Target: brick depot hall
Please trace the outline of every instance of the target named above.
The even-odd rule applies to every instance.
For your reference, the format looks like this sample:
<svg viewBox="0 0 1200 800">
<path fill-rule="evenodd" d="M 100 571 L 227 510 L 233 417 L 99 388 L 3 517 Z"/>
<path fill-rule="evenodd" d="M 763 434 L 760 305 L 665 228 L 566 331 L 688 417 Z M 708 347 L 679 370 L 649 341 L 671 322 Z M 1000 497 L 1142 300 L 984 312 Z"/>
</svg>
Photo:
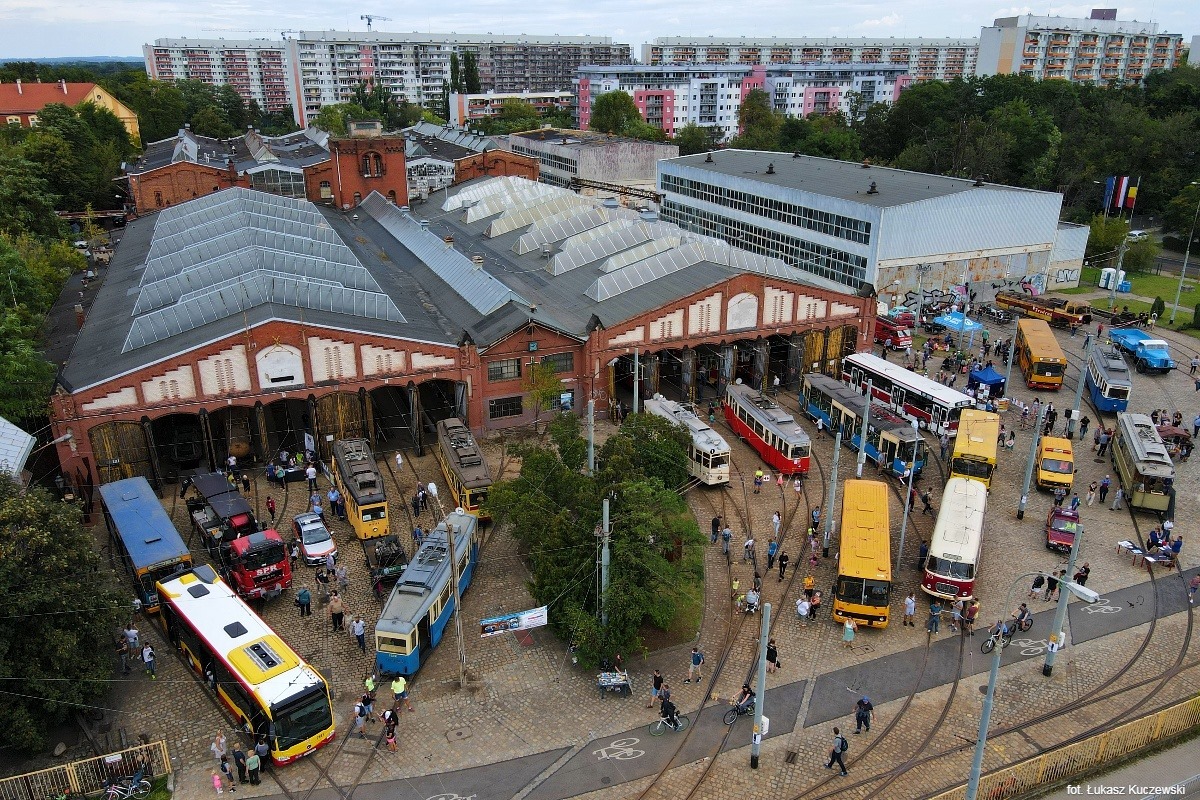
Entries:
<svg viewBox="0 0 1200 800">
<path fill-rule="evenodd" d="M 455 415 L 477 432 L 530 424 L 535 414 L 526 387 L 531 364 L 551 364 L 562 383 L 554 407 L 583 409 L 590 397 L 604 413 L 615 398 L 629 404 L 634 390 L 694 401 L 715 397 L 734 379 L 762 386 L 778 375 L 789 384 L 804 370 L 832 371 L 843 356 L 869 343 L 876 300 L 812 286 L 800 270 L 661 221 L 654 212 L 623 207 L 613 198 L 591 198 L 515 176 L 473 180 L 410 211 L 373 192 L 354 209 L 340 210 L 235 186 L 131 222 L 59 377 L 53 404 L 55 436 L 73 435 L 58 446 L 65 471 L 86 483 L 143 474 L 156 483 L 189 468 L 221 464 L 229 453 L 258 464 L 282 447 L 294 451 L 310 442 L 326 460 L 335 439 L 367 436 L 380 452 L 429 445 L 433 422 Z"/>
</svg>

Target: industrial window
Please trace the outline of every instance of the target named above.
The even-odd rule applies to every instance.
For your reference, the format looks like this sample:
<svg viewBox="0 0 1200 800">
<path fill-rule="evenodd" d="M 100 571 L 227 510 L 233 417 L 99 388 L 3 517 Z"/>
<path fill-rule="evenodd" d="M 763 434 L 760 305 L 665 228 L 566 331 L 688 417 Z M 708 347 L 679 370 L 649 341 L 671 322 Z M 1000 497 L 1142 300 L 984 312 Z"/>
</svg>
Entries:
<svg viewBox="0 0 1200 800">
<path fill-rule="evenodd" d="M 521 377 L 521 362 L 519 358 L 508 359 L 495 361 L 488 363 L 488 378 L 489 382 L 509 380 Z"/>
<path fill-rule="evenodd" d="M 541 359 L 542 364 L 549 365 L 553 368 L 555 373 L 570 372 L 574 372 L 573 355 L 572 351 L 544 356 Z"/>
<path fill-rule="evenodd" d="M 330 181 L 321 181 L 319 185 L 320 200 L 332 200 L 333 195 Z"/>
<path fill-rule="evenodd" d="M 250 175 L 251 185 L 254 189 L 296 199 L 306 199 L 304 177 L 302 173 L 273 169 L 267 169 Z"/>
<path fill-rule="evenodd" d="M 496 419 L 521 415 L 523 412 L 523 397 L 517 396 L 489 400 L 489 415 L 490 419 Z"/>
</svg>

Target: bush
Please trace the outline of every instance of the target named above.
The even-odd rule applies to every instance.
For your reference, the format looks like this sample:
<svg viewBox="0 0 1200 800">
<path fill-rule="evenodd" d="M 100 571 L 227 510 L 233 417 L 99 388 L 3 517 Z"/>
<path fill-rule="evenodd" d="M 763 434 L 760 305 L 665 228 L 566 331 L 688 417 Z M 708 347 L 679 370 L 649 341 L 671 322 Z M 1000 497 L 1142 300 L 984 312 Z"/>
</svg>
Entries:
<svg viewBox="0 0 1200 800">
<path fill-rule="evenodd" d="M 1160 297 L 1156 296 L 1150 308 L 1150 313 L 1158 318 L 1163 315 L 1165 308 L 1165 301 Z"/>
<path fill-rule="evenodd" d="M 1195 306 L 1193 319 L 1192 322 L 1192 327 L 1200 328 L 1200 301 Z"/>
</svg>

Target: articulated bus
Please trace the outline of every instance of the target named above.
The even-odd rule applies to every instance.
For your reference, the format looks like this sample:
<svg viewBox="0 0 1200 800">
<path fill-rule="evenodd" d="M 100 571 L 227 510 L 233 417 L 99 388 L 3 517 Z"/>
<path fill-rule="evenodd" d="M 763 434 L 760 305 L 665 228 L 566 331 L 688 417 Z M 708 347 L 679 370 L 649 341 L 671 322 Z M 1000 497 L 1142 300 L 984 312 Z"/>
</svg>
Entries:
<svg viewBox="0 0 1200 800">
<path fill-rule="evenodd" d="M 904 476 L 906 470 L 914 470 L 917 476 L 921 474 L 927 457 L 924 439 L 909 420 L 900 417 L 877 401 L 871 400 L 866 437 L 866 457 L 897 478 Z M 820 420 L 828 431 L 842 430 L 842 443 L 854 450 L 861 449 L 861 417 L 866 399 L 834 378 L 818 373 L 804 374 L 799 400 L 802 408 L 814 421 Z"/>
<path fill-rule="evenodd" d="M 888 625 L 891 582 L 889 510 L 886 484 L 880 481 L 848 480 L 844 485 L 840 531 L 840 549 L 832 612 L 832 617 L 840 623 L 851 618 L 861 625 L 883 628 Z"/>
<path fill-rule="evenodd" d="M 1038 319 L 1023 319 L 1018 322 L 1015 347 L 1017 362 L 1028 387 L 1034 389 L 1059 390 L 1062 386 L 1066 359 L 1048 323 Z"/>
<path fill-rule="evenodd" d="M 158 612 L 159 599 L 156 587 L 157 581 L 190 568 L 193 560 L 191 553 L 146 479 L 140 476 L 102 485 L 99 490 L 105 523 L 113 545 L 113 552 L 119 553 L 127 573 L 134 582 L 137 599 L 145 612 Z"/>
<path fill-rule="evenodd" d="M 1142 414 L 1120 413 L 1117 417 L 1116 431 L 1111 448 L 1113 466 L 1124 489 L 1129 507 L 1170 513 L 1175 501 L 1174 477 L 1175 470 L 1167 449 L 1150 417 Z"/>
<path fill-rule="evenodd" d="M 348 520 L 358 538 L 365 539 L 386 536 L 389 532 L 385 486 L 368 442 L 364 439 L 335 440 L 333 447 L 333 471 L 335 484 L 345 503 Z"/>
<path fill-rule="evenodd" d="M 921 589 L 928 594 L 948 600 L 961 599 L 968 600 L 973 597 L 982 543 L 983 521 L 986 508 L 987 488 L 982 482 L 957 476 L 947 481 L 941 500 L 941 507 L 929 546 L 929 554 L 923 566 Z"/>
<path fill-rule="evenodd" d="M 162 603 L 162 620 L 169 640 L 178 648 L 188 665 L 203 678 L 210 669 L 214 678 L 210 679 L 218 700 L 233 714 L 240 728 L 267 742 L 273 763 L 283 765 L 310 754 L 335 738 L 335 724 L 327 683 L 315 669 L 303 660 L 207 566 L 202 566 L 157 584 Z"/>
<path fill-rule="evenodd" d="M 647 412 L 664 418 L 688 432 L 690 441 L 688 457 L 688 469 L 690 476 L 705 485 L 729 484 L 730 449 L 724 438 L 699 417 L 694 406 L 670 400 L 657 393 L 653 398 L 645 401 L 644 405 Z"/>
<path fill-rule="evenodd" d="M 489 512 L 481 510 L 493 482 L 488 465 L 470 430 L 457 418 L 449 418 L 436 423 L 438 443 L 435 453 L 447 482 L 456 507 L 461 508 L 485 521 L 492 519 Z"/>
<path fill-rule="evenodd" d="M 974 407 L 974 400 L 966 395 L 872 354 L 863 352 L 845 356 L 842 366 L 842 380 L 857 392 L 865 396 L 868 380 L 872 385 L 872 395 L 894 411 L 937 434 L 956 435 L 962 409 Z"/>
<path fill-rule="evenodd" d="M 964 409 L 959 420 L 959 433 L 955 440 L 949 467 L 950 478 L 960 477 L 979 481 L 989 488 L 993 472 L 996 468 L 1000 422 L 1000 415 L 975 409 Z"/>
</svg>

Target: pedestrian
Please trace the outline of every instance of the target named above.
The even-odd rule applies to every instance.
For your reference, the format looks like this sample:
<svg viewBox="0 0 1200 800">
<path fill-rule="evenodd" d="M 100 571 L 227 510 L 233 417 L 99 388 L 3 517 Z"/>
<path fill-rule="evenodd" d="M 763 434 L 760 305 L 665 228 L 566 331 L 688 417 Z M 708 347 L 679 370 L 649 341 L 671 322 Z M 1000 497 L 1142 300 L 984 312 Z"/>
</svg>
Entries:
<svg viewBox="0 0 1200 800">
<path fill-rule="evenodd" d="M 1194 604 L 1194 597 L 1197 591 L 1200 590 L 1200 573 L 1195 574 L 1189 582 L 1188 594 L 1189 596 L 1189 604 Z"/>
<path fill-rule="evenodd" d="M 812 596 L 809 606 L 809 620 L 815 620 L 822 601 L 822 596 L 821 592 L 817 591 Z"/>
<path fill-rule="evenodd" d="M 311 616 L 311 605 L 312 597 L 308 586 L 303 584 L 296 597 L 296 603 L 299 608 L 301 618 Z"/>
<path fill-rule="evenodd" d="M 242 473 L 240 477 L 243 493 L 248 496 L 251 494 L 251 481 L 249 477 L 246 473 Z"/>
<path fill-rule="evenodd" d="M 1069 505 L 1070 511 L 1077 512 L 1079 507 L 1081 503 L 1081 500 L 1077 492 L 1072 493 L 1072 498 Z"/>
<path fill-rule="evenodd" d="M 295 572 L 300 553 L 300 545 L 298 539 L 292 539 L 289 549 L 289 554 L 290 566 L 293 572 Z"/>
<path fill-rule="evenodd" d="M 755 558 L 755 541 L 752 536 L 748 536 L 744 544 L 744 555 L 743 560 L 744 562 L 748 561 L 753 562 Z"/>
<path fill-rule="evenodd" d="M 802 625 L 806 627 L 809 617 L 811 609 L 811 605 L 808 597 L 802 595 L 797 599 L 796 606 L 796 610 L 797 616 Z"/>
<path fill-rule="evenodd" d="M 414 544 L 418 549 L 424 540 L 424 532 L 419 522 L 414 528 L 412 534 Z"/>
<path fill-rule="evenodd" d="M 331 619 L 333 633 L 334 632 L 344 631 L 344 623 L 345 605 L 337 591 L 332 591 L 328 605 L 328 609 Z"/>
<path fill-rule="evenodd" d="M 721 524 L 721 518 L 719 514 L 711 519 L 711 543 L 715 544 L 717 541 L 720 534 Z"/>
<path fill-rule="evenodd" d="M 951 619 L 950 628 L 953 633 L 959 633 L 959 626 L 962 622 L 965 603 L 961 598 L 956 598 L 951 605 Z"/>
<path fill-rule="evenodd" d="M 1098 496 L 1100 503 L 1104 503 L 1110 487 L 1111 485 L 1111 477 L 1107 473 L 1100 483 Z"/>
<path fill-rule="evenodd" d="M 385 731 L 385 740 L 388 750 L 393 753 L 397 752 L 396 724 L 394 720 L 390 725 L 386 726 Z"/>
<path fill-rule="evenodd" d="M 311 507 L 311 511 L 321 519 L 322 523 L 324 523 L 324 510 L 319 495 L 315 495 Z"/>
<path fill-rule="evenodd" d="M 821 507 L 818 505 L 811 510 L 812 527 L 815 531 L 819 526 L 821 514 Z"/>
<path fill-rule="evenodd" d="M 729 554 L 729 548 L 732 537 L 732 530 L 727 524 L 723 529 L 721 535 L 723 542 L 723 552 L 727 557 Z"/>
<path fill-rule="evenodd" d="M 1080 426 L 1078 438 L 1081 442 L 1083 440 L 1091 423 L 1090 417 L 1084 416 L 1080 421 Z"/>
<path fill-rule="evenodd" d="M 779 555 L 778 562 L 779 566 L 778 571 L 778 579 L 781 583 L 785 579 L 785 575 L 790 558 L 786 550 L 782 550 Z"/>
<path fill-rule="evenodd" d="M 214 769 L 211 776 L 212 782 L 215 792 L 219 795 L 223 793 L 223 787 L 221 775 L 218 770 Z"/>
<path fill-rule="evenodd" d="M 411 500 L 410 504 L 412 508 L 414 518 L 419 517 L 420 513 L 420 499 L 419 494 L 415 494 Z"/>
<path fill-rule="evenodd" d="M 1099 441 L 1098 456 L 1103 457 L 1106 453 L 1111 439 L 1111 435 L 1107 430 L 1101 432 Z"/>
<path fill-rule="evenodd" d="M 239 783 L 244 784 L 248 782 L 247 771 L 247 757 L 245 752 L 239 747 L 235 745 L 232 755 L 234 765 L 236 769 Z"/>
<path fill-rule="evenodd" d="M 260 776 L 261 758 L 256 748 L 247 755 L 246 763 L 249 781 L 250 785 L 260 785 Z"/>
<path fill-rule="evenodd" d="M 925 540 L 921 540 L 919 548 L 919 552 L 916 566 L 918 570 L 923 570 L 929 553 L 928 543 Z"/>
<path fill-rule="evenodd" d="M 1058 591 L 1058 577 L 1059 573 L 1057 571 L 1051 573 L 1046 580 L 1046 588 L 1044 596 L 1044 601 L 1049 602 L 1054 598 Z"/>
<path fill-rule="evenodd" d="M 268 496 L 265 504 L 272 522 L 274 524 L 276 513 L 276 502 L 272 496 Z"/>
<path fill-rule="evenodd" d="M 843 644 L 844 648 L 852 648 L 855 635 L 858 625 L 852 618 L 847 617 L 843 624 Z"/>
<path fill-rule="evenodd" d="M 868 697 L 864 695 L 856 702 L 855 713 L 855 717 L 856 727 L 855 734 L 860 734 L 864 727 L 869 733 L 873 709 L 873 705 Z"/>
<path fill-rule="evenodd" d="M 659 669 L 655 669 L 653 673 L 651 690 L 650 695 L 650 700 L 646 705 L 647 708 L 651 708 L 657 700 L 662 688 L 664 679 Z"/>
<path fill-rule="evenodd" d="M 1098 339 L 1102 335 L 1104 328 L 1104 324 L 1098 321 L 1096 335 Z"/>
<path fill-rule="evenodd" d="M 428 507 L 428 492 L 423 486 L 418 489 L 417 494 L 421 511 L 425 511 Z"/>
<path fill-rule="evenodd" d="M 773 514 L 772 521 L 775 537 L 778 538 L 779 536 L 781 525 L 781 515 L 779 511 L 775 511 Z"/>
<path fill-rule="evenodd" d="M 218 764 L 227 754 L 227 740 L 223 733 L 218 733 L 214 738 L 210 746 L 210 752 Z"/>
<path fill-rule="evenodd" d="M 150 676 L 152 680 L 156 680 L 156 660 L 155 653 L 151 645 L 147 641 L 142 650 L 142 659 L 145 665 L 146 671 Z"/>
<path fill-rule="evenodd" d="M 352 719 L 353 723 L 354 731 L 358 734 L 360 738 L 365 739 L 365 725 L 367 712 L 360 700 L 354 706 Z"/>
<path fill-rule="evenodd" d="M 939 446 L 942 460 L 946 459 L 948 453 L 949 443 L 949 438 L 947 433 L 943 432 L 939 438 Z"/>
<path fill-rule="evenodd" d="M 684 680 L 684 684 L 692 682 L 691 681 L 694 674 L 698 684 L 702 681 L 702 666 L 704 662 L 704 656 L 698 647 L 693 647 L 690 656 L 688 672 L 688 678 Z"/>
<path fill-rule="evenodd" d="M 1053 506 L 1056 508 L 1061 508 L 1065 498 L 1065 490 L 1061 487 L 1055 487 L 1053 494 Z"/>
<path fill-rule="evenodd" d="M 931 504 L 931 489 L 926 488 L 921 497 L 923 505 L 922 515 L 927 514 L 937 517 Z"/>
<path fill-rule="evenodd" d="M 305 473 L 310 493 L 317 491 L 317 471 L 314 465 L 310 463 L 306 468 Z"/>
<path fill-rule="evenodd" d="M 1085 339 L 1083 343 L 1082 350 L 1085 352 L 1087 352 L 1090 346 L 1092 339 L 1092 333 L 1088 333 L 1085 335 Z"/>
<path fill-rule="evenodd" d="M 1086 586 L 1086 583 L 1090 575 L 1090 565 L 1086 561 L 1083 566 L 1079 568 L 1073 577 L 1073 581 L 1080 586 Z"/>
<path fill-rule="evenodd" d="M 1122 486 L 1118 486 L 1115 493 L 1113 502 L 1109 510 L 1123 510 L 1124 491 Z"/>
<path fill-rule="evenodd" d="M 264 735 L 257 738 L 254 748 L 256 754 L 259 756 L 260 764 L 265 760 L 269 759 L 270 755 L 270 748 Z"/>
<path fill-rule="evenodd" d="M 759 494 L 764 481 L 764 475 L 763 470 L 759 469 L 754 472 L 753 485 L 754 485 L 753 494 Z"/>
<path fill-rule="evenodd" d="M 1198 435 L 1200 435 L 1200 413 L 1197 413 L 1196 417 L 1194 418 L 1192 423 L 1193 429 L 1193 438 L 1197 438 Z"/>
<path fill-rule="evenodd" d="M 394 708 L 398 711 L 401 701 L 409 711 L 415 711 L 409 699 L 406 680 L 403 675 L 399 675 L 391 682 L 391 687 L 394 697 Z"/>
<path fill-rule="evenodd" d="M 366 641 L 365 637 L 366 625 L 361 615 L 357 615 L 352 623 L 351 630 L 357 641 L 361 652 L 366 653 Z"/>
<path fill-rule="evenodd" d="M 818 431 L 819 436 L 824 437 L 824 418 L 819 416 L 817 417 L 816 423 Z"/>
<path fill-rule="evenodd" d="M 129 657 L 130 653 L 128 643 L 123 635 L 118 635 L 115 639 L 116 651 L 123 674 L 128 674 L 132 671 L 129 665 Z"/>
<path fill-rule="evenodd" d="M 904 601 L 904 612 L 902 620 L 902 626 L 908 626 L 915 627 L 914 619 L 916 604 L 915 592 L 910 591 Z"/>
<path fill-rule="evenodd" d="M 345 564 L 341 564 L 336 567 L 335 572 L 336 577 L 339 588 L 343 592 L 347 591 L 349 587 L 348 574 L 348 570 Z"/>
<path fill-rule="evenodd" d="M 943 609 L 940 600 L 936 599 L 931 603 L 929 617 L 927 624 L 927 632 L 932 635 L 937 635 L 940 631 L 940 619 Z"/>
<path fill-rule="evenodd" d="M 1028 594 L 1028 599 L 1033 599 L 1038 595 L 1042 593 L 1042 590 L 1045 583 L 1045 576 L 1039 573 L 1035 576 Z"/>
<path fill-rule="evenodd" d="M 778 656 L 778 651 L 775 639 L 771 638 L 768 642 L 766 652 L 767 672 L 772 673 L 778 670 L 781 666 Z"/>
<path fill-rule="evenodd" d="M 234 775 L 234 770 L 232 766 L 229 762 L 227 756 L 222 756 L 220 762 L 219 768 L 222 775 L 229 783 L 231 793 L 236 793 L 236 783 Z"/>
<path fill-rule="evenodd" d="M 237 459 L 235 455 L 230 454 L 226 460 L 226 469 L 227 475 L 232 475 L 236 472 L 237 466 Z"/>
<path fill-rule="evenodd" d="M 767 569 L 768 571 L 774 568 L 774 564 L 778 548 L 778 542 L 773 539 L 768 543 L 767 556 Z"/>
<path fill-rule="evenodd" d="M 141 651 L 139 632 L 131 623 L 125 626 L 124 633 L 127 642 L 131 653 L 136 654 Z"/>
<path fill-rule="evenodd" d="M 331 576 L 335 574 L 336 564 L 336 558 L 334 552 L 331 552 L 326 555 L 325 562 L 325 566 L 326 572 L 331 574 Z"/>
<path fill-rule="evenodd" d="M 966 634 L 972 637 L 974 633 L 974 625 L 978 614 L 979 608 L 978 600 L 973 600 L 964 613 L 963 622 L 963 629 Z"/>
<path fill-rule="evenodd" d="M 793 479 L 794 496 L 799 500 L 803 491 L 803 476 L 801 473 L 797 473 Z"/>
<path fill-rule="evenodd" d="M 1190 369 L 1189 371 L 1191 375 L 1196 375 L 1199 367 L 1200 369 L 1200 356 L 1193 356 L 1190 362 Z"/>
<path fill-rule="evenodd" d="M 831 769 L 836 762 L 840 768 L 840 773 L 843 777 L 848 775 L 843 758 L 844 753 L 848 750 L 848 743 L 841 734 L 838 727 L 834 727 L 833 730 L 834 735 L 833 744 L 830 754 L 830 758 L 825 768 Z"/>
<path fill-rule="evenodd" d="M 785 485 L 786 480 L 784 475 L 781 471 L 777 476 L 776 484 L 778 489 L 782 491 Z"/>
<path fill-rule="evenodd" d="M 1097 481 L 1093 480 L 1089 485 L 1086 497 L 1086 503 L 1090 508 L 1094 503 L 1097 491 L 1098 485 Z"/>
</svg>

